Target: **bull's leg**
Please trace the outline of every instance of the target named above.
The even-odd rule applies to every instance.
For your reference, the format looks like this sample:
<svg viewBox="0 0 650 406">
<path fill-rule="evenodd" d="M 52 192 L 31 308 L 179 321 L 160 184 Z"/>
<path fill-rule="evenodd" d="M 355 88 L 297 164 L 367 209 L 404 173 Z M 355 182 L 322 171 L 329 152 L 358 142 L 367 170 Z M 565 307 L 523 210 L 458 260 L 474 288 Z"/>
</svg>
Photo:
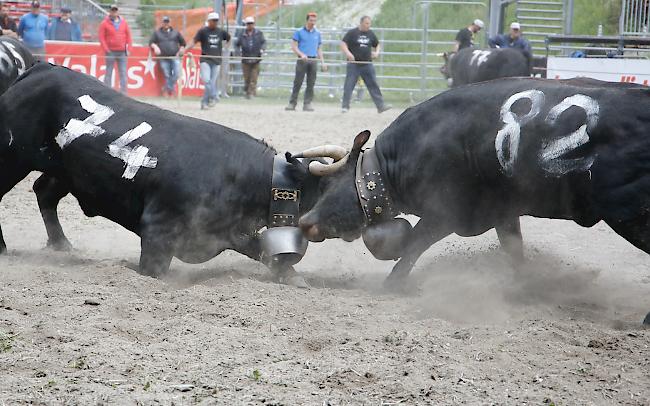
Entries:
<svg viewBox="0 0 650 406">
<path fill-rule="evenodd" d="M 4 161 L 6 162 L 2 162 L 2 170 L 0 174 L 0 202 L 3 196 L 30 173 L 29 169 Z M 1 227 L 0 228 L 0 254 L 6 253 L 7 249 Z"/>
<path fill-rule="evenodd" d="M 404 253 L 400 259 L 395 265 L 385 282 L 385 286 L 390 287 L 395 284 L 404 280 L 409 274 L 419 257 L 432 245 L 443 238 L 447 236 L 451 233 L 447 227 L 432 224 L 421 219 L 413 229 L 405 245 L 405 249 Z"/>
<path fill-rule="evenodd" d="M 57 212 L 57 207 L 60 200 L 69 193 L 69 189 L 63 182 L 56 178 L 47 174 L 43 174 L 34 182 L 33 189 L 36 194 L 40 211 L 43 219 L 48 237 L 47 246 L 57 251 L 70 251 L 73 247 L 65 235 L 60 224 Z"/>
<path fill-rule="evenodd" d="M 634 219 L 622 222 L 620 221 L 605 219 L 605 222 L 618 234 L 638 248 L 649 254 L 650 254 L 650 215 L 644 215 Z M 650 313 L 648 313 L 644 319 L 643 324 L 650 325 Z"/>
<path fill-rule="evenodd" d="M 168 272 L 173 257 L 174 237 L 174 233 L 165 228 L 157 227 L 153 225 L 145 225 L 140 229 L 141 247 L 141 251 L 138 274 L 154 277 L 158 277 L 162 276 Z"/>
<path fill-rule="evenodd" d="M 293 266 L 284 264 L 279 262 L 268 259 L 262 257 L 261 243 L 259 238 L 256 234 L 249 237 L 237 238 L 232 250 L 234 250 L 266 265 L 271 271 L 275 282 L 300 288 L 308 288 L 309 286 L 305 279 L 300 274 L 296 272 Z"/>
<path fill-rule="evenodd" d="M 503 223 L 495 228 L 496 232 L 502 248 L 512 259 L 516 264 L 520 264 L 524 262 L 523 245 L 523 241 L 522 237 L 519 216 Z"/>
</svg>

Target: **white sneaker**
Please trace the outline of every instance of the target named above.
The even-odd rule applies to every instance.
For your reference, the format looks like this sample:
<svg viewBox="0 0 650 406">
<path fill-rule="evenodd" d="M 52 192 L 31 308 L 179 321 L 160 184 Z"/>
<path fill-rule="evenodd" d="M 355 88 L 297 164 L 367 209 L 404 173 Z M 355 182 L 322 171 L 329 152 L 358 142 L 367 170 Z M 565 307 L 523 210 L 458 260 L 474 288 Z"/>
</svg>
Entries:
<svg viewBox="0 0 650 406">
<path fill-rule="evenodd" d="M 341 112 L 343 113 L 347 113 L 349 112 L 349 108 L 342 108 Z"/>
</svg>

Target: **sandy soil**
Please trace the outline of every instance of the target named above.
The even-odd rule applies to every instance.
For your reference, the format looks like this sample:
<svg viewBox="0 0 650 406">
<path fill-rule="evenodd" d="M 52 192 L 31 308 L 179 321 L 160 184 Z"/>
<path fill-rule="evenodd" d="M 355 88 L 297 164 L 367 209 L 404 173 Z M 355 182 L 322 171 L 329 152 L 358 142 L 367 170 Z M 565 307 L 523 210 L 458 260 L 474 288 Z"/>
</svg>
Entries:
<svg viewBox="0 0 650 406">
<path fill-rule="evenodd" d="M 37 174 L 33 174 L 2 199 L 0 214 L 10 252 L 0 259 L 0 405 L 20 403 L 53 404 L 307 404 L 314 405 L 461 404 L 650 404 L 650 332 L 639 325 L 650 306 L 650 259 L 600 223 L 588 230 L 569 222 L 524 218 L 523 227 L 529 264 L 515 272 L 498 248 L 494 231 L 475 238 L 450 237 L 432 247 L 416 265 L 407 293 L 399 295 L 383 292 L 380 285 L 393 263 L 374 260 L 359 241 L 349 244 L 338 241 L 312 244 L 299 267 L 313 287 L 306 291 L 272 283 L 264 267 L 233 252 L 196 267 L 173 261 L 172 279 L 163 281 L 140 276 L 127 266 L 138 261 L 139 241 L 135 236 L 102 218 L 84 218 L 74 198 L 66 197 L 59 208 L 63 226 L 76 249 L 69 255 L 42 250 L 46 238 L 31 185 Z M 227 100 L 208 112 L 197 111 L 198 103 L 157 102 L 165 107 L 241 129 L 284 149 L 296 150 L 326 141 L 348 145 L 359 130 L 368 128 L 378 134 L 400 111 L 377 115 L 371 108 L 355 108 L 344 116 L 333 105 L 319 106 L 315 113 L 284 112 L 281 104 L 244 104 L 243 100 Z"/>
</svg>

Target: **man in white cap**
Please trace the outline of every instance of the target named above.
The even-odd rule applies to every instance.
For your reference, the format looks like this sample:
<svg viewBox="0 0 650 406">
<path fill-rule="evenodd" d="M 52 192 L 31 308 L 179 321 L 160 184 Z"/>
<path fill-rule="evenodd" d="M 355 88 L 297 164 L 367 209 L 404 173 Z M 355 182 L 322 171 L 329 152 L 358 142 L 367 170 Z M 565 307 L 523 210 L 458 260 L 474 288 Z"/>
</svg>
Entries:
<svg viewBox="0 0 650 406">
<path fill-rule="evenodd" d="M 201 28 L 185 48 L 186 52 L 192 49 L 197 41 L 201 44 L 202 56 L 200 60 L 200 76 L 205 88 L 203 97 L 201 101 L 201 109 L 206 109 L 215 105 L 218 101 L 217 84 L 217 80 L 221 63 L 222 50 L 224 40 L 228 44 L 231 38 L 229 33 L 218 28 L 219 14 L 214 12 L 208 14 L 206 26 Z"/>
<path fill-rule="evenodd" d="M 521 27 L 518 22 L 513 22 L 510 26 L 510 32 L 507 34 L 501 34 L 489 39 L 488 43 L 491 48 L 515 48 L 521 50 L 527 58 L 531 59 L 532 55 L 531 47 L 528 41 L 522 36 Z"/>
<path fill-rule="evenodd" d="M 249 100 L 252 96 L 256 96 L 257 81 L 260 70 L 260 64 L 262 53 L 265 49 L 266 45 L 266 41 L 262 32 L 255 28 L 255 18 L 249 15 L 244 21 L 246 28 L 237 39 L 234 46 L 241 48 L 242 64 L 242 71 L 244 79 L 244 85 L 245 97 Z"/>
<path fill-rule="evenodd" d="M 484 26 L 484 22 L 479 19 L 475 19 L 474 22 L 467 27 L 462 29 L 457 33 L 456 38 L 456 43 L 454 49 L 455 53 L 462 49 L 474 46 L 473 42 L 474 34 L 478 33 Z"/>
</svg>

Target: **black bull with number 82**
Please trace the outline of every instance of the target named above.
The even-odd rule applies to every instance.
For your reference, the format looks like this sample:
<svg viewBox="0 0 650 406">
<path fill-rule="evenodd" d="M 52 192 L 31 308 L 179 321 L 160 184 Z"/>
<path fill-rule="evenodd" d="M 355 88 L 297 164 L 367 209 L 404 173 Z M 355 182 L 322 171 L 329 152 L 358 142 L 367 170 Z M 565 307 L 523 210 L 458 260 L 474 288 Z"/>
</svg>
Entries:
<svg viewBox="0 0 650 406">
<path fill-rule="evenodd" d="M 57 217 L 57 203 L 70 192 L 75 196 L 86 215 L 106 217 L 141 236 L 140 273 L 156 276 L 167 271 L 173 256 L 190 263 L 204 262 L 226 249 L 231 249 L 263 262 L 271 267 L 280 282 L 301 284 L 290 263 L 270 263 L 271 258 L 264 258 L 263 245 L 258 233 L 268 223 L 275 150 L 263 142 L 241 132 L 213 123 L 183 116 L 130 99 L 108 88 L 92 77 L 62 67 L 39 63 L 19 78 L 0 99 L 0 198 L 32 170 L 44 173 L 33 185 L 48 234 L 48 245 L 61 251 L 70 247 Z M 313 160 L 302 162 L 287 154 L 286 179 L 300 190 L 300 210 L 304 212 L 314 204 L 323 179 L 310 174 L 307 167 Z M 6 246 L 0 232 L 0 252 L 6 251 Z"/>
<path fill-rule="evenodd" d="M 640 249 L 650 254 L 650 89 L 583 79 L 561 81 L 521 78 L 503 79 L 461 87 L 443 93 L 406 111 L 378 136 L 373 149 L 379 163 L 378 167 L 397 212 L 420 216 L 420 220 L 398 245 L 402 248 L 388 281 L 394 281 L 408 274 L 421 254 L 434 243 L 452 233 L 472 237 L 495 227 L 503 247 L 517 258 L 523 258 L 518 216 L 527 215 L 545 218 L 570 219 L 587 228 L 603 220 L 619 234 Z M 347 235 L 359 235 L 366 227 L 355 185 L 355 166 L 370 133 L 362 132 L 356 137 L 346 164 L 331 175 L 331 180 L 313 209 L 301 217 L 300 225 L 308 239 L 315 241 Z"/>
</svg>

